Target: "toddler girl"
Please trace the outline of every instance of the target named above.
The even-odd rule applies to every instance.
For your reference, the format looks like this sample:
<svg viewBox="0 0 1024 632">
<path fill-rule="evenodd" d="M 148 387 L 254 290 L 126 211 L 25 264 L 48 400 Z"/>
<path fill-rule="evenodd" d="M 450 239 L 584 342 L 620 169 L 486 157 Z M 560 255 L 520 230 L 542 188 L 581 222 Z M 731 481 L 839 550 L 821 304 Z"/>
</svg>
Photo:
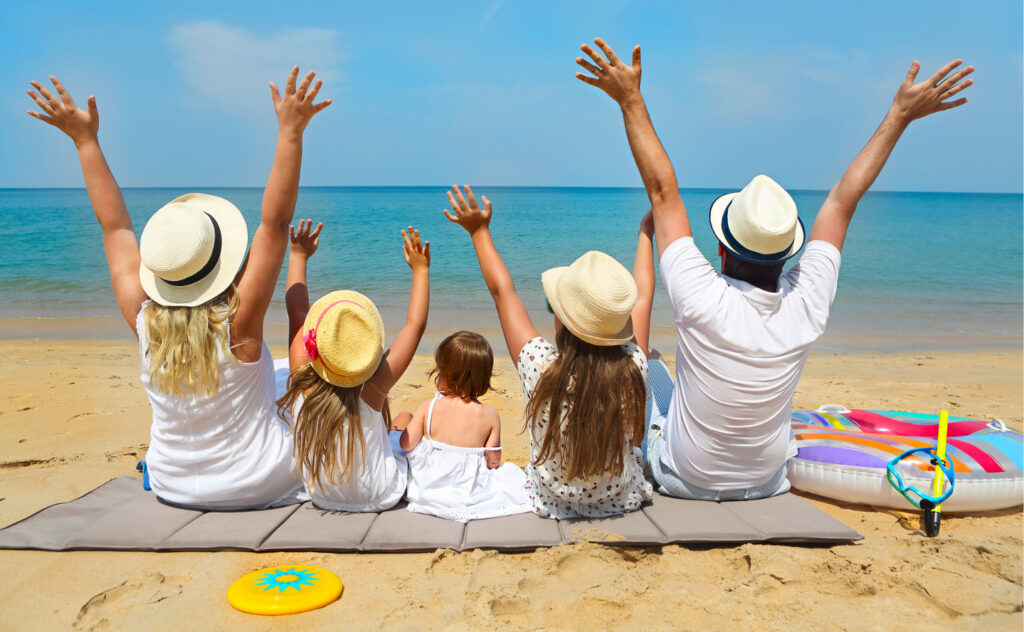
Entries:
<svg viewBox="0 0 1024 632">
<path fill-rule="evenodd" d="M 290 424 L 294 437 L 295 470 L 300 474 L 314 504 L 323 509 L 353 512 L 380 511 L 394 506 L 405 494 L 408 467 L 404 455 L 393 452 L 388 435 L 390 418 L 385 397 L 410 364 L 425 327 L 429 303 L 429 242 L 421 243 L 418 230 L 402 231 L 405 258 L 413 273 L 406 324 L 385 353 L 383 325 L 375 305 L 366 296 L 351 290 L 331 292 L 309 307 L 306 283 L 306 261 L 316 250 L 322 223 L 311 231 L 312 220 L 304 220 L 292 232 L 286 298 L 289 320 L 291 373 L 286 394 L 278 401 L 278 414 Z"/>
<path fill-rule="evenodd" d="M 501 465 L 500 419 L 496 410 L 477 400 L 490 389 L 493 363 L 492 349 L 483 336 L 467 331 L 460 331 L 445 338 L 435 351 L 435 367 L 432 372 L 438 391 L 434 398 L 420 405 L 413 415 L 402 413 L 396 421 L 397 425 L 408 424 L 401 436 L 400 445 L 407 453 L 410 477 L 406 495 L 409 510 L 463 522 L 531 511 L 524 493 L 526 476 L 518 466 L 508 463 Z"/>
</svg>

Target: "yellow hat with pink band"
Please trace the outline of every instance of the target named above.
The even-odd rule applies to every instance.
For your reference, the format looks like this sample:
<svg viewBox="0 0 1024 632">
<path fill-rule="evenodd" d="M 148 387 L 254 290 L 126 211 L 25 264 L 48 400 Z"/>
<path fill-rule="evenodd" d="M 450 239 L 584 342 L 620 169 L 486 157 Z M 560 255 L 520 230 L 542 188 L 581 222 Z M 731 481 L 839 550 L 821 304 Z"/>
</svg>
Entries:
<svg viewBox="0 0 1024 632">
<path fill-rule="evenodd" d="M 384 331 L 382 319 L 374 303 L 362 293 L 348 290 L 330 292 L 315 302 L 307 314 L 303 329 L 303 338 L 306 352 L 317 374 L 328 383 L 342 387 L 353 387 L 363 384 L 376 372 L 384 352 Z"/>
</svg>

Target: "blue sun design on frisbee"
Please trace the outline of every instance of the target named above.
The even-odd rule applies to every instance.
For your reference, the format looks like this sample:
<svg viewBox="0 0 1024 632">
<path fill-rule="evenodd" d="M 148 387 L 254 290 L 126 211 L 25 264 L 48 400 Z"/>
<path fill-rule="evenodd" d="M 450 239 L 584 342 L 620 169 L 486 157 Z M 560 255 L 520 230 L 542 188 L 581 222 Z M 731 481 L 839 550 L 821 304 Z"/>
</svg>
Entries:
<svg viewBox="0 0 1024 632">
<path fill-rule="evenodd" d="M 290 568 L 288 569 L 276 569 L 263 574 L 260 578 L 256 580 L 256 586 L 262 588 L 266 591 L 276 588 L 283 594 L 288 588 L 293 588 L 297 591 L 301 591 L 303 585 L 314 586 L 316 581 L 319 579 L 317 575 L 309 570 Z"/>
</svg>

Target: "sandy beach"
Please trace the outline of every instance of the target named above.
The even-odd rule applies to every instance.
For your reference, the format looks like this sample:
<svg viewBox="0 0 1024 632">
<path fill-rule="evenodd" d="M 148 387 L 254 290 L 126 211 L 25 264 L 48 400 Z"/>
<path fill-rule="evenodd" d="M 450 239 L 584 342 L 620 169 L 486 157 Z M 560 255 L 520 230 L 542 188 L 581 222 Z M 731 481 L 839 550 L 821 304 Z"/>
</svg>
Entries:
<svg viewBox="0 0 1024 632">
<path fill-rule="evenodd" d="M 221 553 L 144 553 L 0 551 L 0 630 L 215 630 L 344 627 L 355 630 L 456 630 L 500 627 L 533 630 L 616 629 L 786 630 L 807 629 L 1021 630 L 1022 622 L 1022 510 L 944 517 L 941 537 L 929 540 L 918 531 L 916 513 L 846 505 L 808 496 L 813 504 L 866 536 L 854 546 L 808 547 L 751 544 L 719 547 L 614 548 L 590 542 L 520 554 L 439 551 L 419 554 Z M 130 342 L 9 340 L 0 343 L 0 526 L 9 524 L 53 503 L 70 500 L 117 476 L 133 473 L 136 460 L 144 457 L 149 436 L 149 406 L 139 383 L 137 351 Z M 813 354 L 795 396 L 797 409 L 837 402 L 853 407 L 932 411 L 947 408 L 952 414 L 984 419 L 998 417 L 1017 430 L 1022 428 L 1022 354 L 1018 349 L 970 352 Z M 321 610 L 280 618 L 245 615 L 232 609 L 223 595 L 232 581 L 251 570 L 283 563 L 320 565 L 336 573 L 346 585 L 341 600 Z M 521 423 L 522 395 L 509 359 L 499 356 L 496 390 L 484 399 L 502 413 L 504 458 L 523 465 L 529 451 Z M 420 354 L 393 395 L 392 410 L 410 409 L 433 393 L 426 377 L 432 357 Z"/>
</svg>

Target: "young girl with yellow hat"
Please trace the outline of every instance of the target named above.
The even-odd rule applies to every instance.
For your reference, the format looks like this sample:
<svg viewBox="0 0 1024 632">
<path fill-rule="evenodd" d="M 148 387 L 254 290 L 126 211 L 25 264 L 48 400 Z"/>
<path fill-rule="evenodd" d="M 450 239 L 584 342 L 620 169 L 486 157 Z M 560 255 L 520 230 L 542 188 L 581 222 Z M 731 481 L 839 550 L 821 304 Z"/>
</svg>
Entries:
<svg viewBox="0 0 1024 632">
<path fill-rule="evenodd" d="M 261 221 L 249 246 L 246 222 L 238 208 L 224 198 L 198 193 L 187 194 L 170 202 L 150 217 L 138 241 L 122 196 L 98 143 L 99 114 L 94 97 L 89 97 L 86 111 L 79 108 L 59 80 L 50 76 L 56 95 L 36 81 L 29 95 L 43 111 L 28 113 L 66 133 L 76 145 L 89 196 L 103 235 L 103 242 L 117 304 L 139 342 L 143 384 L 154 412 L 147 458 L 151 488 L 164 502 L 191 507 L 226 510 L 256 508 L 295 501 L 294 492 L 302 486 L 291 474 L 291 436 L 274 414 L 275 386 L 273 360 L 263 338 L 263 322 L 281 269 L 298 191 L 304 129 L 313 116 L 332 102 L 315 102 L 322 83 L 310 72 L 298 83 L 299 68 L 293 67 L 282 97 L 274 83 L 269 84 L 278 122 L 278 137 L 273 166 L 262 199 Z"/>
<path fill-rule="evenodd" d="M 277 403 L 279 416 L 290 424 L 294 438 L 295 470 L 300 475 L 314 504 L 323 509 L 352 512 L 380 511 L 394 506 L 405 495 L 409 468 L 403 451 L 394 451 L 387 435 L 391 421 L 386 397 L 408 367 L 425 330 L 429 306 L 430 247 L 411 226 L 402 231 L 404 256 L 413 273 L 406 322 L 386 352 L 382 318 L 372 301 L 358 292 L 347 290 L 331 292 L 310 306 L 306 282 L 306 261 L 317 250 L 322 224 L 311 230 L 312 220 L 304 220 L 292 231 L 286 297 L 289 320 L 289 361 L 291 372 L 286 393 Z"/>
<path fill-rule="evenodd" d="M 554 320 L 557 348 L 539 335 L 515 290 L 512 279 L 490 236 L 491 203 L 485 196 L 482 210 L 468 185 L 464 193 L 457 187 L 447 194 L 454 213 L 444 210 L 449 220 L 459 224 L 469 233 L 485 280 L 495 304 L 509 353 L 517 367 L 527 400 L 526 415 L 530 431 L 531 460 L 527 468 L 527 495 L 536 514 L 551 518 L 602 517 L 636 510 L 652 498 L 653 488 L 644 478 L 638 449 L 644 434 L 646 355 L 632 340 L 631 312 L 637 301 L 637 286 L 628 270 L 605 253 L 590 251 L 569 266 L 546 271 L 541 278 Z"/>
</svg>

